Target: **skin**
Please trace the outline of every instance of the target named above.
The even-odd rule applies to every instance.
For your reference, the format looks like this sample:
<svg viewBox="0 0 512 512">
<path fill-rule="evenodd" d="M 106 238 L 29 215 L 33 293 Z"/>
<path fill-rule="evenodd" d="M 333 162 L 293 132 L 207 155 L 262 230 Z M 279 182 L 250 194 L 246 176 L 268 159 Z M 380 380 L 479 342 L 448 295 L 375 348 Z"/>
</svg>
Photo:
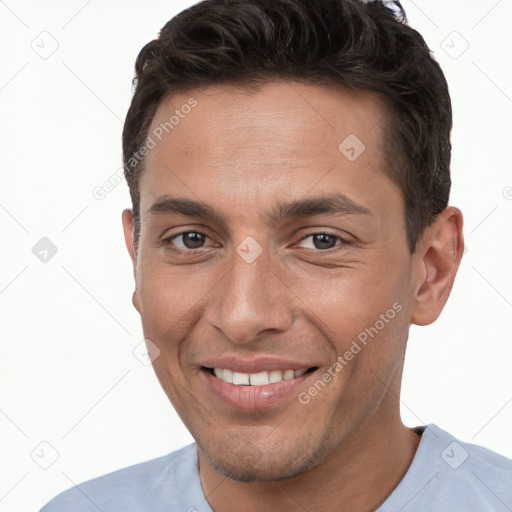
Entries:
<svg viewBox="0 0 512 512">
<path fill-rule="evenodd" d="M 412 256 L 407 248 L 402 191 L 385 175 L 381 149 L 386 108 L 382 98 L 373 93 L 347 93 L 318 86 L 275 81 L 250 94 L 227 84 L 168 97 L 158 108 L 149 133 L 193 97 L 198 103 L 148 155 L 141 181 L 141 229 L 138 250 L 133 252 L 133 212 L 127 208 L 122 215 L 126 244 L 132 260 L 136 286 L 132 301 L 142 320 L 144 335 L 161 350 L 153 364 L 157 377 L 182 420 L 197 441 L 201 482 L 211 507 L 215 512 L 300 510 L 370 512 L 383 503 L 407 471 L 421 438 L 401 423 L 399 405 L 400 385 L 409 326 L 434 323 L 447 301 L 463 252 L 462 213 L 450 205 L 424 232 Z M 342 356 L 361 332 L 374 324 L 395 302 L 403 307 L 307 405 L 294 398 L 269 409 L 241 411 L 222 406 L 205 391 L 198 364 L 199 359 L 227 354 L 267 355 L 309 362 L 320 369 L 300 389 L 304 392 Z M 340 192 L 372 213 L 324 213 L 274 221 L 267 215 L 280 202 L 321 196 Z M 149 207 L 165 194 L 198 201 L 216 210 L 223 218 L 207 219 L 177 214 L 149 214 Z M 355 134 L 365 145 L 364 153 L 351 162 L 337 147 L 350 134 Z M 248 264 L 235 249 L 249 236 L 256 240 L 263 252 Z M 179 235 L 164 245 L 162 239 L 186 231 L 206 234 L 202 247 Z M 325 232 L 332 234 L 322 246 L 313 235 Z"/>
</svg>

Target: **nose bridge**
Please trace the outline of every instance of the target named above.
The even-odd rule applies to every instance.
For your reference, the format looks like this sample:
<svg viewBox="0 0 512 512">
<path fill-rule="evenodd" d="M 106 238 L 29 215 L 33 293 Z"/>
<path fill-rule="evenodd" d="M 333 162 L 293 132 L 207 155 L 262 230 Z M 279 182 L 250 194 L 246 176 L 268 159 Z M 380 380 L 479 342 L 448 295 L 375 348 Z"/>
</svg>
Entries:
<svg viewBox="0 0 512 512">
<path fill-rule="evenodd" d="M 291 301 L 285 299 L 286 293 L 286 288 L 271 270 L 272 259 L 253 238 L 249 237 L 238 245 L 231 255 L 228 263 L 229 267 L 229 272 L 216 288 L 214 296 L 208 315 L 209 323 L 222 331 L 227 338 L 236 343 L 250 343 L 261 331 L 270 329 L 281 330 L 286 330 L 292 323 Z"/>
</svg>

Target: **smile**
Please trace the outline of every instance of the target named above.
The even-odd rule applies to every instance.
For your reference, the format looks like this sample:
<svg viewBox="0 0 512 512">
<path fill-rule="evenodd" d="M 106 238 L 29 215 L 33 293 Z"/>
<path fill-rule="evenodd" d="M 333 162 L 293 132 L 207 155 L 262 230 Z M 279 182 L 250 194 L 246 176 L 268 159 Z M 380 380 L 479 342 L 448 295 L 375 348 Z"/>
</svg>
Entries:
<svg viewBox="0 0 512 512">
<path fill-rule="evenodd" d="M 200 372 L 206 393 L 210 396 L 213 402 L 232 410 L 257 411 L 282 406 L 286 403 L 291 404 L 305 386 L 306 379 L 313 378 L 319 368 L 315 367 L 292 369 L 272 369 L 247 373 L 228 368 L 214 367 L 208 367 L 202 366 Z"/>
<path fill-rule="evenodd" d="M 314 368 L 293 370 L 294 369 L 279 370 L 263 371 L 255 373 L 245 373 L 239 372 L 226 368 L 211 368 L 207 369 L 214 375 L 225 382 L 236 385 L 263 386 L 270 384 L 291 380 L 300 377 L 308 372 L 316 369 L 316 367 L 312 367 Z"/>
</svg>

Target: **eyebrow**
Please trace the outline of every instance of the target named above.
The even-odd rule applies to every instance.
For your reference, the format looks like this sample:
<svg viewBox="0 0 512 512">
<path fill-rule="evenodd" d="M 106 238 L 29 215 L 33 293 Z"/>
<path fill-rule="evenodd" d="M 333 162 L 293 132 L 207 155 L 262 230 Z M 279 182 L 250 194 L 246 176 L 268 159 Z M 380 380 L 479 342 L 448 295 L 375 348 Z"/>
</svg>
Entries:
<svg viewBox="0 0 512 512">
<path fill-rule="evenodd" d="M 308 217 L 320 214 L 373 214 L 369 209 L 358 204 L 342 193 L 337 194 L 308 198 L 278 204 L 268 215 L 273 220 L 280 223 L 283 219 L 295 217 Z"/>
<path fill-rule="evenodd" d="M 346 215 L 359 214 L 373 214 L 369 209 L 356 203 L 347 196 L 341 193 L 327 195 L 290 201 L 277 204 L 271 211 L 265 214 L 276 223 L 288 218 L 309 217 L 320 214 L 342 214 Z M 192 199 L 171 197 L 167 194 L 157 199 L 148 209 L 148 213 L 152 215 L 178 214 L 212 221 L 219 220 L 225 223 L 224 215 L 211 207 L 201 202 Z"/>
</svg>

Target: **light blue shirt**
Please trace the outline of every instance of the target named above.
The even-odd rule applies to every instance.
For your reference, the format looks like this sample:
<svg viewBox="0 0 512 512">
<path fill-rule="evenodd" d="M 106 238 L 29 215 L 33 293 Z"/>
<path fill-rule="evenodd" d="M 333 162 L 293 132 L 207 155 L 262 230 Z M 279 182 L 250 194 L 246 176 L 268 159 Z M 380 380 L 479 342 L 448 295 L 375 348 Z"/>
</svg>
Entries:
<svg viewBox="0 0 512 512">
<path fill-rule="evenodd" d="M 425 429 L 411 465 L 402 480 L 376 512 L 512 512 L 512 460 L 479 446 L 461 442 L 435 425 L 430 423 Z M 203 492 L 198 471 L 196 445 L 193 443 L 170 454 L 122 469 L 88 481 L 65 491 L 48 503 L 40 512 L 138 512 L 212 512 Z"/>
</svg>

